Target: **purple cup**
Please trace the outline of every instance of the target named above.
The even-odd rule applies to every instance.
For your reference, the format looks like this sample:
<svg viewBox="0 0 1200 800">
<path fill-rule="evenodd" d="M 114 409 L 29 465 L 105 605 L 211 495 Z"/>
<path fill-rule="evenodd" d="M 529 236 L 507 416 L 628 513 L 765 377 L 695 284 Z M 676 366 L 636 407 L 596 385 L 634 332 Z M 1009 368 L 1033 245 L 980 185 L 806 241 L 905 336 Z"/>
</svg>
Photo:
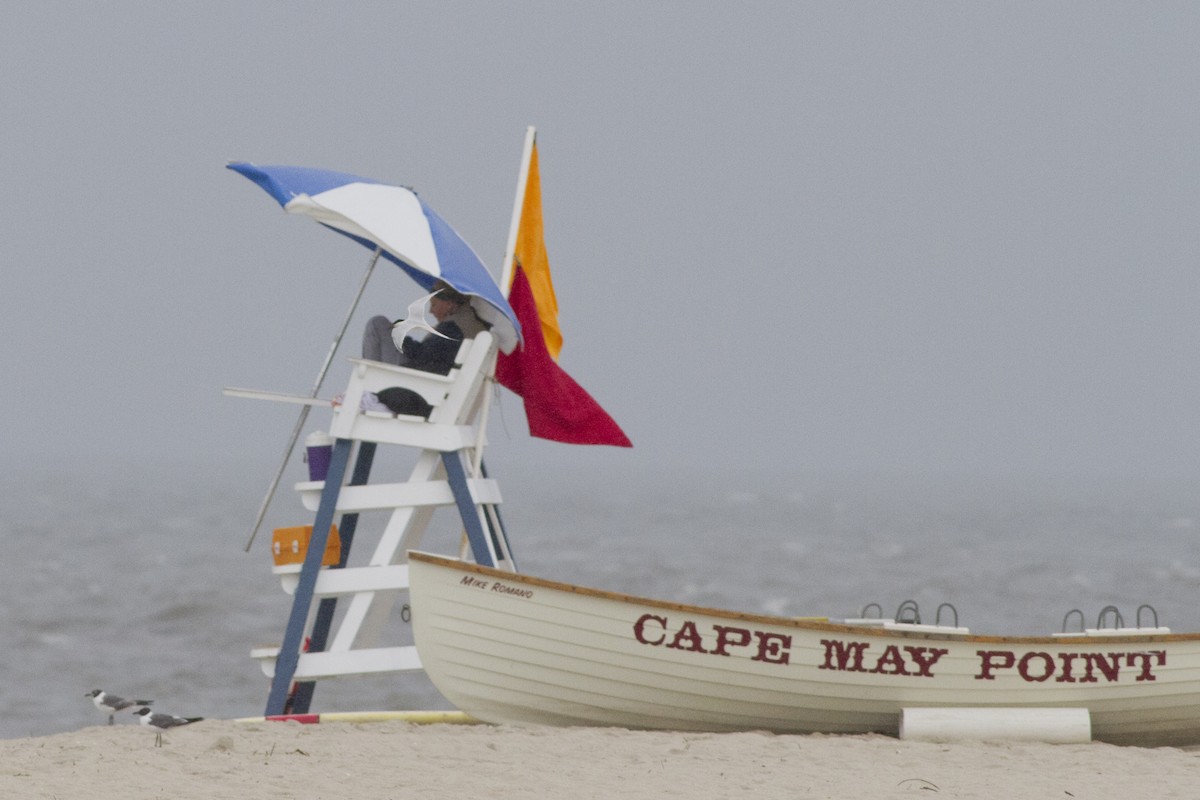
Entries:
<svg viewBox="0 0 1200 800">
<path fill-rule="evenodd" d="M 327 476 L 332 452 L 332 439 L 326 433 L 319 431 L 309 435 L 306 440 L 306 460 L 308 467 L 310 481 L 316 482 L 325 480 Z"/>
</svg>

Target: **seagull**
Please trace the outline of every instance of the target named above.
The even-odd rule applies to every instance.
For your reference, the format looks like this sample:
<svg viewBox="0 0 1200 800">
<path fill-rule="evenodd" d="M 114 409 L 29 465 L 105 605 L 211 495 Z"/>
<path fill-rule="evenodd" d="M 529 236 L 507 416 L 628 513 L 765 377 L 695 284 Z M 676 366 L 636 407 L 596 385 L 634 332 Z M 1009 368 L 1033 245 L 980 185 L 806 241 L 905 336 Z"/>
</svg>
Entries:
<svg viewBox="0 0 1200 800">
<path fill-rule="evenodd" d="M 407 318 L 397 321 L 392 328 L 392 338 L 397 348 L 402 348 L 402 343 L 412 330 L 424 330 L 446 339 L 452 338 L 435 330 L 426 317 L 426 303 L 439 293 L 437 291 L 420 298 L 409 305 Z"/>
<path fill-rule="evenodd" d="M 162 731 L 169 728 L 186 725 L 203 720 L 203 717 L 194 717 L 186 718 L 169 714 L 152 712 L 150 708 L 144 707 L 131 713 L 139 717 L 140 724 L 146 727 L 152 727 L 157 729 L 156 746 L 161 747 L 162 739 Z"/>
<path fill-rule="evenodd" d="M 146 706 L 152 704 L 152 700 L 129 699 L 109 694 L 102 690 L 93 690 L 84 696 L 91 697 L 94 704 L 98 709 L 109 713 L 109 724 L 113 725 L 115 712 L 134 706 Z"/>
</svg>

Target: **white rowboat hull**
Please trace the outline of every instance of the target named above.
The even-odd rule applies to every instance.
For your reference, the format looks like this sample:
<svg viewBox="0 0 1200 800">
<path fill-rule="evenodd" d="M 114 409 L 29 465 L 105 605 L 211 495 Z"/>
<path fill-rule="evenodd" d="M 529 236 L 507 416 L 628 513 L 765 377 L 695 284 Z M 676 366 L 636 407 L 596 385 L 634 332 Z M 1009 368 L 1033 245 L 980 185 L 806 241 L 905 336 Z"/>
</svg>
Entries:
<svg viewBox="0 0 1200 800">
<path fill-rule="evenodd" d="M 898 733 L 904 708 L 1087 708 L 1094 739 L 1142 746 L 1200 744 L 1200 634 L 1123 635 L 1074 637 L 1001 637 L 900 630 L 726 612 L 599 591 L 483 567 L 414 551 L 410 557 L 410 586 L 415 641 L 424 669 L 440 692 L 466 714 L 485 722 L 710 731 L 766 730 L 782 733 Z"/>
</svg>

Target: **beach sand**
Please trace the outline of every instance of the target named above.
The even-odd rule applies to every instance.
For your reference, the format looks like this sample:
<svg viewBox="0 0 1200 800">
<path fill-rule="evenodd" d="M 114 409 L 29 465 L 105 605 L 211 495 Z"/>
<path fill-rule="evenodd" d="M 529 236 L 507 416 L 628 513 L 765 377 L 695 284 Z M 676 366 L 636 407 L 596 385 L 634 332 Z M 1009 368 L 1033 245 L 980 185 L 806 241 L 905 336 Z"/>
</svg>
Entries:
<svg viewBox="0 0 1200 800">
<path fill-rule="evenodd" d="M 95 727 L 47 737 L 0 740 L 0 797 L 114 800 L 177 800 L 227 798 L 329 798 L 571 798 L 845 798 L 942 797 L 949 798 L 1196 798 L 1200 782 L 1200 750 L 1122 748 L 1098 743 L 1075 745 L 970 742 L 928 743 L 873 736 L 786 736 L 752 732 L 728 734 L 649 732 L 594 728 L 528 728 L 388 722 L 362 724 L 205 721 L 165 732 L 163 745 L 156 748 L 154 731 L 129 724 Z"/>
</svg>

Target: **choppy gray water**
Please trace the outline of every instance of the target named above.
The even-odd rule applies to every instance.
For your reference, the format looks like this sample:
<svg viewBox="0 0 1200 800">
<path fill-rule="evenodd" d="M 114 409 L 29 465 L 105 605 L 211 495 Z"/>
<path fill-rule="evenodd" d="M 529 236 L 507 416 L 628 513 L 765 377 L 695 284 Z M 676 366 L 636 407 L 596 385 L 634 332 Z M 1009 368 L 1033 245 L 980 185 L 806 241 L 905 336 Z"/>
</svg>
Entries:
<svg viewBox="0 0 1200 800">
<path fill-rule="evenodd" d="M 539 475 L 501 476 L 506 523 L 522 572 L 643 596 L 770 614 L 854 616 L 870 601 L 892 614 L 903 600 L 917 600 L 926 619 L 945 601 L 974 632 L 1041 634 L 1059 630 L 1067 610 L 1080 608 L 1091 626 L 1102 607 L 1114 603 L 1130 622 L 1141 604 L 1150 604 L 1173 631 L 1200 630 L 1200 557 L 1196 545 L 1200 503 L 1189 486 L 898 481 L 868 478 L 834 480 L 713 478 L 696 482 L 649 476 L 600 481 L 598 486 Z M 199 469 L 146 478 L 6 480 L 0 522 L 3 621 L 0 628 L 0 738 L 54 733 L 106 722 L 83 695 L 94 688 L 155 699 L 158 711 L 223 718 L 261 715 L 269 684 L 247 653 L 255 645 L 280 641 L 290 605 L 269 569 L 268 529 L 248 555 L 242 548 L 264 487 L 242 475 L 219 476 Z M 313 711 L 449 707 L 423 675 L 318 683 Z M 312 523 L 286 487 L 267 526 Z M 448 518 L 446 536 L 427 539 L 425 549 L 449 553 L 454 539 Z M 361 537 L 375 524 L 364 517 Z"/>
</svg>

